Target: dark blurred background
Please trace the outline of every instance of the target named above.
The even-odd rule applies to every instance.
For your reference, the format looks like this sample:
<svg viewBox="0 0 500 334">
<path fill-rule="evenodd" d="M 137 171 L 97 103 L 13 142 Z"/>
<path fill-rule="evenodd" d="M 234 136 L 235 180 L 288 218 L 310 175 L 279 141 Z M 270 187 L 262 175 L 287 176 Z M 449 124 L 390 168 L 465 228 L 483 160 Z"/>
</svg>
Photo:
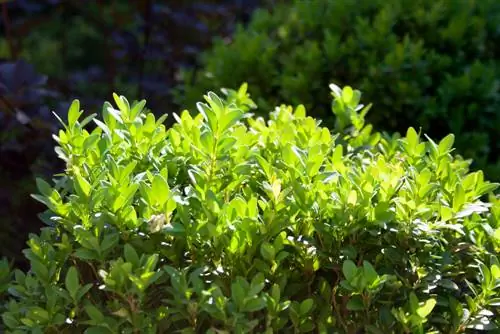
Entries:
<svg viewBox="0 0 500 334">
<path fill-rule="evenodd" d="M 24 247 L 29 233 L 38 231 L 42 224 L 37 216 L 45 208 L 28 196 L 36 191 L 34 177 L 41 176 L 47 180 L 55 173 L 63 170 L 53 151 L 54 143 L 51 137 L 58 125 L 52 111 L 64 116 L 71 100 L 78 97 L 86 113 L 99 112 L 103 102 L 111 99 L 112 91 L 124 95 L 131 99 L 147 98 L 148 106 L 157 114 L 178 112 L 181 107 L 172 102 L 171 91 L 178 81 L 180 67 L 196 69 L 197 55 L 210 46 L 214 36 L 230 36 L 237 22 L 246 22 L 257 6 L 271 5 L 272 1 L 256 0 L 172 0 L 168 1 L 136 0 L 83 1 L 79 0 L 0 0 L 0 225 L 0 257 L 5 256 L 17 266 L 25 267 L 21 251 Z"/>
</svg>

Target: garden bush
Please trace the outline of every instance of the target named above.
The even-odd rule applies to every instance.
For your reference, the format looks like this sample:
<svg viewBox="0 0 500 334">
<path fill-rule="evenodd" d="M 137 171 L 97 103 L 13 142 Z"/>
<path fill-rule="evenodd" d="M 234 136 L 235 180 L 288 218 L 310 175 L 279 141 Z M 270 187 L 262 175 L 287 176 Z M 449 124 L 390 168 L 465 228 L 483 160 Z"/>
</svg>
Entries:
<svg viewBox="0 0 500 334">
<path fill-rule="evenodd" d="M 39 193 L 32 196 L 49 208 L 40 217 L 48 225 L 37 235 L 31 235 L 25 253 L 31 264 L 29 272 L 15 271 L 9 287 L 10 298 L 2 317 L 8 333 L 62 333 L 302 333 L 306 332 L 371 333 L 459 333 L 472 329 L 498 328 L 500 297 L 500 200 L 493 193 L 497 185 L 484 180 L 483 172 L 468 172 L 469 162 L 452 154 L 453 134 L 435 142 L 409 127 L 405 137 L 381 135 L 363 120 L 369 108 L 360 105 L 360 91 L 331 85 L 336 123 L 333 132 L 321 126 L 319 121 L 306 115 L 306 107 L 277 106 L 267 121 L 250 113 L 255 106 L 244 85 L 238 90 L 226 90 L 223 98 L 209 91 L 196 116 L 187 111 L 173 115 L 177 123 L 168 129 L 163 125 L 166 115 L 156 119 L 142 101 L 130 103 L 122 96 L 114 95 L 116 107 L 105 102 L 101 118 L 92 115 L 82 119 L 78 100 L 71 105 L 62 129 L 54 137 L 58 144 L 56 151 L 67 167 L 50 181 L 37 180 Z M 85 129 L 91 121 L 97 126 L 92 130 Z"/>
<path fill-rule="evenodd" d="M 183 70 L 182 83 L 176 94 L 179 104 L 191 106 L 200 99 L 204 92 L 222 87 L 235 87 L 246 80 L 252 88 L 252 95 L 264 113 L 283 101 L 294 104 L 303 103 L 313 116 L 324 120 L 327 125 L 332 123 L 327 90 L 328 83 L 349 84 L 359 88 L 376 107 L 376 111 L 368 115 L 368 121 L 380 130 L 405 132 L 409 126 L 420 128 L 432 137 L 441 137 L 454 132 L 457 150 L 466 157 L 474 159 L 473 168 L 481 168 L 490 179 L 500 181 L 500 96 L 498 79 L 500 75 L 500 2 L 495 0 L 467 1 L 429 0 L 408 1 L 404 0 L 378 0 L 372 1 L 338 0 L 296 1 L 276 6 L 273 10 L 257 10 L 247 27 L 239 26 L 231 41 L 226 38 L 217 40 L 213 48 L 202 55 L 200 68 Z"/>
</svg>

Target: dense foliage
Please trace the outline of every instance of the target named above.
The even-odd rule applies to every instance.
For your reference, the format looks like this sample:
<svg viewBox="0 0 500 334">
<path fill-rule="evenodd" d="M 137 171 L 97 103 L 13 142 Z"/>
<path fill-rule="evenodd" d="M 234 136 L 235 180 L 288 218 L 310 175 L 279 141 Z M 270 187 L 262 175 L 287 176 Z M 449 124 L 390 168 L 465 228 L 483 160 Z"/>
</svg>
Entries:
<svg viewBox="0 0 500 334">
<path fill-rule="evenodd" d="M 473 167 L 483 169 L 486 175 L 500 181 L 500 97 L 499 86 L 500 68 L 500 2 L 493 0 L 452 1 L 446 0 L 383 0 L 365 1 L 343 0 L 333 1 L 327 0 L 305 1 L 296 0 L 291 3 L 277 6 L 271 11 L 257 10 L 247 28 L 240 27 L 230 42 L 225 38 L 219 38 L 213 49 L 202 55 L 202 69 L 183 71 L 184 85 L 178 92 L 178 100 L 187 105 L 194 105 L 206 90 L 222 87 L 234 87 L 247 80 L 253 89 L 252 93 L 263 113 L 282 101 L 305 104 L 312 115 L 331 123 L 326 86 L 331 82 L 359 87 L 376 107 L 376 111 L 370 114 L 368 120 L 381 130 L 405 132 L 410 125 L 419 128 L 435 138 L 454 132 L 458 152 L 474 161 Z"/>
<path fill-rule="evenodd" d="M 48 182 L 38 179 L 39 194 L 33 196 L 49 208 L 42 216 L 48 227 L 30 238 L 25 254 L 32 266 L 29 272 L 16 271 L 9 290 L 11 297 L 3 317 L 8 332 L 59 333 L 163 333 L 325 332 L 354 333 L 361 331 L 373 333 L 460 333 L 470 329 L 498 328 L 500 297 L 500 200 L 491 192 L 498 186 L 485 181 L 482 172 L 468 173 L 468 162 L 452 155 L 453 134 L 437 142 L 423 138 L 411 127 L 403 138 L 382 136 L 363 121 L 369 107 L 359 106 L 360 93 L 348 87 L 341 89 L 332 85 L 335 132 L 322 127 L 316 119 L 307 116 L 305 107 L 277 106 L 267 122 L 248 113 L 254 105 L 243 85 L 238 91 L 226 90 L 225 100 L 209 92 L 195 117 L 186 111 L 174 116 L 177 123 L 168 129 L 163 125 L 166 115 L 156 119 L 142 101 L 130 104 L 123 96 L 114 96 L 117 108 L 105 102 L 100 119 L 94 115 L 83 118 L 78 100 L 71 105 L 66 122 L 56 136 L 58 156 L 66 163 L 66 170 Z M 86 130 L 91 121 L 97 127 Z M 483 201 L 488 193 L 490 202 Z"/>
<path fill-rule="evenodd" d="M 130 97 L 147 95 L 150 106 L 158 110 L 174 109 L 169 88 L 175 85 L 177 68 L 194 65 L 196 53 L 210 45 L 213 34 L 228 35 L 232 31 L 236 20 L 245 20 L 254 7 L 265 2 L 256 0 L 238 1 L 203 1 L 181 0 L 172 1 L 136 0 L 91 1 L 57 0 L 9 0 L 0 2 L 0 185 L 0 214 L 1 218 L 0 240 L 2 254 L 15 261 L 17 265 L 25 265 L 21 252 L 29 232 L 38 231 L 41 226 L 36 214 L 44 208 L 38 203 L 26 199 L 36 190 L 34 180 L 36 176 L 50 177 L 60 167 L 54 153 L 50 136 L 57 124 L 50 111 L 65 112 L 74 96 L 78 96 L 85 105 L 88 114 L 100 109 L 102 102 L 94 96 L 111 96 L 111 92 L 118 90 Z"/>
</svg>

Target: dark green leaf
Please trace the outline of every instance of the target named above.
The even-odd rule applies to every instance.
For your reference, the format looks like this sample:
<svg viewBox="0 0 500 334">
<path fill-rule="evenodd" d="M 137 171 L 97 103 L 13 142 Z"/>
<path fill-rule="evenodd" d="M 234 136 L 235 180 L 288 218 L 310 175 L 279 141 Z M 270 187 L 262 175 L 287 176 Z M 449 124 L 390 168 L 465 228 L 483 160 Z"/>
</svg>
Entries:
<svg viewBox="0 0 500 334">
<path fill-rule="evenodd" d="M 359 295 L 355 295 L 357 296 L 353 296 L 348 302 L 346 306 L 348 310 L 353 311 L 359 311 L 364 309 L 363 301 Z"/>
<path fill-rule="evenodd" d="M 342 269 L 344 275 L 347 281 L 352 281 L 357 272 L 357 268 L 353 261 L 349 260 L 345 260 L 347 261 L 344 261 Z"/>
<path fill-rule="evenodd" d="M 71 266 L 66 274 L 65 283 L 66 288 L 71 296 L 76 302 L 76 298 L 78 291 L 80 287 L 77 269 L 73 266 L 72 267 Z"/>
</svg>

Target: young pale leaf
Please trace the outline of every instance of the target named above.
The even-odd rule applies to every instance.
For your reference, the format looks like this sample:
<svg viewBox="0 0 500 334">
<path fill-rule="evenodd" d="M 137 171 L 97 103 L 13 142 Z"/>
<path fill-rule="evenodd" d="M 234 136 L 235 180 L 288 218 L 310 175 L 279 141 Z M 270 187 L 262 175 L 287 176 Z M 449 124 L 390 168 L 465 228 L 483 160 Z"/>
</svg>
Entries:
<svg viewBox="0 0 500 334">
<path fill-rule="evenodd" d="M 113 97 L 116 104 L 119 108 L 122 114 L 128 118 L 130 113 L 130 106 L 127 99 L 123 96 L 119 96 L 115 93 L 113 93 Z"/>
<path fill-rule="evenodd" d="M 441 140 L 438 146 L 439 153 L 440 155 L 444 155 L 448 153 L 451 149 L 453 145 L 454 141 L 455 138 L 453 134 L 450 134 Z"/>
<path fill-rule="evenodd" d="M 222 117 L 220 121 L 221 122 L 220 127 L 221 132 L 223 133 L 233 126 L 235 124 L 243 117 L 243 113 L 241 110 L 237 109 L 232 109 L 234 110 L 231 110 Z"/>
<path fill-rule="evenodd" d="M 354 96 L 354 92 L 352 88 L 348 86 L 347 86 L 343 88 L 342 93 L 342 97 L 343 101 L 347 104 L 350 104 Z"/>
<path fill-rule="evenodd" d="M 349 193 L 348 197 L 347 202 L 348 205 L 352 205 L 352 206 L 356 205 L 357 201 L 357 194 L 356 190 L 351 190 Z"/>
<path fill-rule="evenodd" d="M 408 128 L 406 138 L 408 143 L 412 150 L 416 148 L 416 147 L 419 143 L 419 137 L 417 133 L 413 127 L 409 127 L 411 128 Z"/>
<path fill-rule="evenodd" d="M 79 174 L 75 174 L 74 179 L 75 177 L 75 187 L 77 191 L 79 194 L 84 196 L 87 197 L 90 195 L 91 190 L 91 186 L 89 182 Z"/>
<path fill-rule="evenodd" d="M 454 194 L 453 201 L 453 209 L 455 212 L 459 212 L 459 211 L 465 203 L 465 192 L 461 184 L 457 184 Z"/>
<path fill-rule="evenodd" d="M 197 104 L 197 108 L 200 113 L 208 124 L 209 128 L 213 133 L 217 133 L 218 127 L 217 119 L 217 115 L 215 113 L 208 105 L 204 103 L 198 102 Z"/>
<path fill-rule="evenodd" d="M 160 175 L 158 174 L 154 176 L 154 178 L 152 184 L 151 192 L 152 192 L 151 196 L 157 204 L 162 205 L 164 205 L 168 198 L 170 194 L 170 191 L 167 180 L 166 180 Z"/>
<path fill-rule="evenodd" d="M 430 299 L 428 299 L 423 305 L 418 308 L 416 312 L 420 317 L 425 319 L 431 313 L 434 308 L 436 304 L 436 299 L 432 298 Z"/>
<path fill-rule="evenodd" d="M 71 104 L 68 113 L 68 124 L 71 129 L 74 126 L 81 114 L 80 109 L 80 103 L 78 99 L 75 99 Z"/>
</svg>

